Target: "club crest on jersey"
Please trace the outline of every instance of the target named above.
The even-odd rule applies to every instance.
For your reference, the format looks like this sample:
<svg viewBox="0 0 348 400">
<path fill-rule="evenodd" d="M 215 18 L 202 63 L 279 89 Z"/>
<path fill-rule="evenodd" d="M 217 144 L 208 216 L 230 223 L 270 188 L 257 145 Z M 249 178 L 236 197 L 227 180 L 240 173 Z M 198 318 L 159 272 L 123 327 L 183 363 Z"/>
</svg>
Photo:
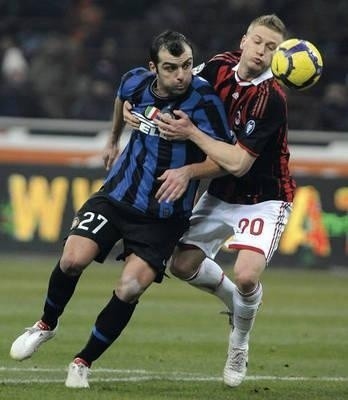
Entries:
<svg viewBox="0 0 348 400">
<path fill-rule="evenodd" d="M 172 106 L 170 105 L 169 105 L 165 107 L 161 110 L 161 114 L 171 117 L 173 119 L 175 119 L 175 115 L 174 115 Z"/>
<path fill-rule="evenodd" d="M 245 132 L 247 136 L 251 135 L 251 134 L 254 130 L 256 124 L 254 120 L 249 120 L 246 125 L 245 130 Z"/>
</svg>

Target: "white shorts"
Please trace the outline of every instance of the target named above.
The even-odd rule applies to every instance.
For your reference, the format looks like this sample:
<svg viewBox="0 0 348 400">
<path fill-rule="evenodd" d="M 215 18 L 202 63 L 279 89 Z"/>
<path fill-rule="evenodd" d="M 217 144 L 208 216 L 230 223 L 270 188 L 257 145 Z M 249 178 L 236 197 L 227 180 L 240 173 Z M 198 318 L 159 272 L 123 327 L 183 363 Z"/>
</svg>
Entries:
<svg viewBox="0 0 348 400">
<path fill-rule="evenodd" d="M 194 208 L 192 216 L 190 220 L 190 229 L 184 235 L 180 241 L 182 243 L 191 244 L 203 250 L 207 257 L 214 259 L 216 255 L 222 246 L 228 249 L 248 249 L 265 255 L 268 264 L 274 252 L 278 246 L 281 235 L 287 222 L 292 209 L 292 203 L 281 201 L 272 200 L 250 205 L 238 204 L 231 204 L 223 201 L 205 192 L 201 197 Z"/>
</svg>

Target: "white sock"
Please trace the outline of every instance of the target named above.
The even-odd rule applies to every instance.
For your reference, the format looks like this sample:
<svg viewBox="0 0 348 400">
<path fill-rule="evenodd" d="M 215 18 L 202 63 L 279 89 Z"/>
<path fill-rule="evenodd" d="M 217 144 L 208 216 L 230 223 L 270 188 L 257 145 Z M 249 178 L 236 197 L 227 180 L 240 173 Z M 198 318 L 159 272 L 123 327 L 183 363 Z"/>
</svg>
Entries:
<svg viewBox="0 0 348 400">
<path fill-rule="evenodd" d="M 236 289 L 236 285 L 226 276 L 220 266 L 216 262 L 209 258 L 205 258 L 201 264 L 197 272 L 190 278 L 185 280 L 190 284 L 204 291 L 206 291 L 216 296 L 221 299 L 223 303 L 227 306 L 229 310 L 233 313 L 233 294 Z"/>
<path fill-rule="evenodd" d="M 232 343 L 234 348 L 244 349 L 248 348 L 249 337 L 253 324 L 255 320 L 258 309 L 262 299 L 262 286 L 260 281 L 253 291 L 247 294 L 241 294 L 238 289 L 235 290 L 233 299 L 234 301 L 234 311 L 233 322 L 234 328 L 232 334 Z"/>
</svg>

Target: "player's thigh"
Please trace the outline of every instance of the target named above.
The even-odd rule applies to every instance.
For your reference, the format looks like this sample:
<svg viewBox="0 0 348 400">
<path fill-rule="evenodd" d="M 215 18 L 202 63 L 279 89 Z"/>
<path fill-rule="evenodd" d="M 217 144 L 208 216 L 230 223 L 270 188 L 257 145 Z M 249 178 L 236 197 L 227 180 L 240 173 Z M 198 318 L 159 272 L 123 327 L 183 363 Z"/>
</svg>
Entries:
<svg viewBox="0 0 348 400">
<path fill-rule="evenodd" d="M 173 253 L 175 247 L 183 233 L 188 229 L 189 223 L 187 218 L 178 219 L 174 218 L 166 219 L 157 219 L 140 215 L 136 218 L 134 212 L 132 218 L 124 222 L 122 228 L 124 247 L 123 257 L 125 258 L 132 254 L 136 255 L 149 264 L 157 273 L 155 281 L 161 283 L 168 261 Z"/>
<path fill-rule="evenodd" d="M 69 252 L 74 252 L 75 257 L 80 257 L 86 261 L 94 259 L 102 264 L 117 241 L 121 238 L 121 234 L 117 226 L 117 222 L 119 217 L 119 212 L 117 208 L 106 199 L 95 197 L 90 197 L 77 213 L 70 230 L 67 241 Z M 82 255 L 82 249 L 87 253 Z"/>
<path fill-rule="evenodd" d="M 253 286 L 259 281 L 262 274 L 266 266 L 266 260 L 265 256 L 261 252 L 257 252 L 252 250 L 245 249 L 241 249 L 238 253 L 235 263 L 234 268 L 234 279 L 238 287 L 250 286 L 252 291 Z"/>
<path fill-rule="evenodd" d="M 251 205 L 231 205 L 231 210 L 230 217 L 233 221 L 232 223 L 235 228 L 235 234 L 224 242 L 224 247 L 228 249 L 238 249 L 252 250 L 255 254 L 258 253 L 264 254 L 268 264 L 277 248 L 281 235 L 284 230 L 291 208 L 291 204 L 281 201 L 268 201 Z"/>
<path fill-rule="evenodd" d="M 224 202 L 206 192 L 201 197 L 194 209 L 190 222 L 190 228 L 183 236 L 180 241 L 180 243 L 195 246 L 203 251 L 207 257 L 214 258 L 227 239 L 233 235 L 234 229 L 233 209 L 231 208 L 234 206 Z"/>
</svg>

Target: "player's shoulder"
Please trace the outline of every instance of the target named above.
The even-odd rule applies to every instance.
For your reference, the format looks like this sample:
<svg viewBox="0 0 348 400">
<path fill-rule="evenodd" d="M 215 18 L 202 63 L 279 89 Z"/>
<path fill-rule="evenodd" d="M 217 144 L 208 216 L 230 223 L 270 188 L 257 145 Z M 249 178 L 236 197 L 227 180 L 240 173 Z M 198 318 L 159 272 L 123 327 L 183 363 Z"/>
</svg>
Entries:
<svg viewBox="0 0 348 400">
<path fill-rule="evenodd" d="M 273 77 L 271 80 L 272 82 L 272 89 L 277 97 L 280 97 L 285 103 L 287 100 L 287 96 L 283 86 Z"/>
<path fill-rule="evenodd" d="M 268 84 L 270 93 L 270 98 L 271 100 L 283 105 L 286 106 L 287 100 L 286 94 L 283 88 L 277 81 L 273 76 L 272 78 L 270 78 L 266 84 Z"/>
<path fill-rule="evenodd" d="M 142 80 L 154 75 L 153 73 L 144 67 L 137 67 L 130 70 L 123 75 L 122 79 L 124 82 L 130 80 L 128 79 Z"/>
<path fill-rule="evenodd" d="M 263 93 L 268 95 L 271 98 L 278 99 L 285 103 L 286 99 L 286 93 L 285 93 L 283 88 L 277 81 L 273 76 L 271 71 L 269 70 L 264 73 L 258 78 L 255 79 L 255 83 L 257 83 L 257 89 L 259 93 Z"/>
<path fill-rule="evenodd" d="M 271 115 L 286 115 L 287 104 L 286 95 L 283 89 L 273 77 L 268 78 L 257 85 L 257 93 L 255 97 L 255 103 L 258 106 L 254 109 L 260 110 L 264 109 L 269 111 Z"/>
<path fill-rule="evenodd" d="M 214 95 L 212 96 L 218 97 L 212 85 L 203 77 L 199 75 L 193 75 L 191 83 L 192 89 L 202 97 L 209 96 Z"/>
<path fill-rule="evenodd" d="M 224 51 L 226 52 L 219 53 L 214 56 L 209 60 L 208 64 L 212 64 L 231 65 L 232 67 L 238 64 L 240 60 L 241 55 L 241 51 Z"/>
<path fill-rule="evenodd" d="M 139 90 L 144 87 L 155 78 L 154 73 L 143 67 L 138 67 L 130 70 L 124 74 L 121 80 L 120 91 L 121 97 L 126 97 L 133 94 L 134 92 Z"/>
<path fill-rule="evenodd" d="M 193 74 L 191 83 L 192 87 L 196 89 L 202 87 L 210 87 L 212 88 L 211 84 L 203 77 L 199 75 L 194 75 Z"/>
</svg>

